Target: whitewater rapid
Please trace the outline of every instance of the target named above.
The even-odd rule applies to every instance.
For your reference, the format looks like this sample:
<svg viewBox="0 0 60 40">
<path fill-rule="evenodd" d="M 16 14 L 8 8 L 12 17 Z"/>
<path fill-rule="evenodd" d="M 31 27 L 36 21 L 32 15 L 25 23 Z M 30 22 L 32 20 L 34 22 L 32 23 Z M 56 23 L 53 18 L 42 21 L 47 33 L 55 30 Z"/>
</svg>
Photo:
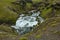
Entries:
<svg viewBox="0 0 60 40">
<path fill-rule="evenodd" d="M 40 11 L 33 10 L 31 11 L 30 11 L 27 13 L 31 15 L 29 15 L 21 14 L 19 18 L 17 19 L 16 24 L 15 26 L 10 26 L 15 29 L 16 29 L 16 31 L 20 34 L 24 34 L 32 30 L 33 26 L 34 27 L 39 23 L 45 22 L 44 21 L 44 19 L 43 18 L 38 15 L 40 15 Z M 38 19 L 37 20 L 37 18 L 38 18 Z M 39 20 L 39 21 L 38 22 L 38 20 Z"/>
</svg>

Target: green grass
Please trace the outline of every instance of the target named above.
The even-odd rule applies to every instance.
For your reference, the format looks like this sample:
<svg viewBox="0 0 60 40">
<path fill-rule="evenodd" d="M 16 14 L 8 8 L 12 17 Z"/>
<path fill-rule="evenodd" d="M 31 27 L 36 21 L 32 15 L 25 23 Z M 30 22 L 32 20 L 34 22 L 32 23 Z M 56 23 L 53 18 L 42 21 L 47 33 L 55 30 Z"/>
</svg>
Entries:
<svg viewBox="0 0 60 40">
<path fill-rule="evenodd" d="M 45 22 L 43 22 L 42 24 L 40 24 L 36 27 L 36 29 L 33 30 L 33 31 L 24 35 L 23 35 L 23 37 L 19 37 L 20 38 L 20 40 L 28 40 L 28 37 L 32 37 L 37 39 L 39 39 L 39 38 L 43 38 L 42 36 L 45 36 L 46 37 L 45 35 L 49 34 L 50 35 L 49 33 L 55 34 L 55 35 L 60 35 L 60 31 L 58 30 L 57 31 L 56 30 L 54 31 L 54 29 L 56 29 L 56 26 L 58 28 L 57 24 L 58 25 L 58 23 L 60 24 L 60 18 L 59 17 L 48 18 L 52 13 L 51 13 L 52 12 L 52 8 L 49 8 L 47 9 L 47 7 L 44 8 L 44 6 L 45 4 L 43 4 L 43 6 L 40 7 L 41 9 L 43 9 L 41 13 L 41 16 L 45 18 L 48 18 Z M 15 0 L 0 0 L 0 24 L 2 21 L 3 23 L 10 23 L 10 24 L 14 24 L 16 21 L 17 20 L 18 14 L 10 10 L 6 7 L 11 6 L 11 2 L 15 1 Z M 10 37 L 13 38 L 16 37 L 16 35 L 14 35 L 16 32 L 13 32 L 12 28 L 10 27 L 10 25 L 2 24 L 0 25 L 0 38 L 2 38 L 2 39 L 5 38 L 7 36 L 7 37 Z M 24 9 L 21 9 L 20 5 L 18 5 L 17 6 L 16 5 L 15 6 L 13 5 L 13 8 L 15 8 L 16 10 L 19 10 L 19 13 L 22 11 L 23 13 Z M 26 4 L 26 10 L 28 10 L 32 8 L 32 4 L 28 3 Z M 56 10 L 56 12 L 55 15 L 57 15 L 60 16 L 60 10 Z M 38 2 L 41 2 L 42 0 L 32 0 L 33 1 L 33 3 L 38 3 Z M 52 0 L 50 1 L 50 5 L 49 6 L 51 6 L 51 4 L 54 4 L 54 2 Z M 48 29 L 50 29 L 49 31 Z M 52 32 L 50 32 L 52 30 Z M 50 37 L 49 35 L 48 37 Z M 48 15 L 48 14 L 50 14 Z M 44 8 L 44 9 L 43 8 Z M 20 10 L 21 9 L 21 10 Z M 54 16 L 54 15 L 53 15 Z"/>
<path fill-rule="evenodd" d="M 42 1 L 43 0 L 32 0 L 34 4 L 35 3 L 38 3 Z"/>
<path fill-rule="evenodd" d="M 15 1 L 13 0 L 0 0 L 0 22 L 9 22 L 10 20 L 11 23 L 15 23 L 16 20 L 18 15 L 16 15 L 18 14 L 8 9 L 7 7 L 11 5 L 11 2 Z"/>
<path fill-rule="evenodd" d="M 1 34 L 0 32 L 0 40 L 15 40 L 17 36 L 18 35 L 14 35 L 9 33 L 2 32 Z"/>
<path fill-rule="evenodd" d="M 0 32 L 4 33 L 2 32 L 13 34 L 17 34 L 17 33 L 14 29 L 10 28 L 12 27 L 7 24 L 1 24 L 0 27 Z"/>
<path fill-rule="evenodd" d="M 52 8 L 47 9 L 46 7 L 42 12 L 41 15 L 42 17 L 47 18 L 49 13 L 53 12 L 52 11 Z"/>
<path fill-rule="evenodd" d="M 21 40 L 27 40 L 27 38 L 26 37 L 22 37 L 22 38 L 19 39 Z"/>
</svg>

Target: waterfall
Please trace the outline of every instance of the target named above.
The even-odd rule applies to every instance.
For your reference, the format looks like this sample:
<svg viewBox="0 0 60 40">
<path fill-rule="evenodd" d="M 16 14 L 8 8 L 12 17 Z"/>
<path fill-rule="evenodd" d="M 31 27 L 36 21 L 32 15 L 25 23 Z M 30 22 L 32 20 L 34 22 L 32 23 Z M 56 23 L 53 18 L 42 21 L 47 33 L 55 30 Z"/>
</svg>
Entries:
<svg viewBox="0 0 60 40">
<path fill-rule="evenodd" d="M 11 26 L 11 27 L 16 29 L 16 30 L 19 34 L 23 34 L 28 32 L 32 30 L 32 28 L 38 24 L 40 22 L 40 23 L 44 22 L 44 19 L 43 18 L 38 15 L 40 15 L 40 11 L 32 10 L 33 11 L 29 11 L 28 14 L 32 14 L 30 15 L 21 14 L 19 18 L 17 19 L 16 24 L 15 26 Z M 39 20 L 39 22 L 37 21 Z M 38 20 L 37 19 L 38 17 Z"/>
</svg>

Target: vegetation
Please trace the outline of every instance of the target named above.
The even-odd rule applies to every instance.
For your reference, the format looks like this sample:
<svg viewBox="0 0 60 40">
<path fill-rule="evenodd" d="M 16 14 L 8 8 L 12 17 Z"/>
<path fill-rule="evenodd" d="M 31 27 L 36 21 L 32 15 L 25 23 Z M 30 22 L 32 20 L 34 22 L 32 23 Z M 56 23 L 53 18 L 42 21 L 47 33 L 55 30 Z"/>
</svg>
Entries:
<svg viewBox="0 0 60 40">
<path fill-rule="evenodd" d="M 0 40 L 60 40 L 59 36 L 60 38 L 60 0 L 32 0 L 32 2 L 27 2 L 27 1 L 23 4 L 22 5 L 20 4 L 24 2 L 20 2 L 15 0 L 0 0 Z M 41 15 L 39 15 L 45 19 L 45 22 L 42 23 L 37 25 L 33 30 L 33 31 L 30 32 L 25 34 L 26 35 L 22 35 L 22 36 L 17 34 L 15 30 L 12 28 L 11 29 L 11 25 L 14 25 L 18 17 L 21 13 L 27 14 L 28 10 L 29 12 L 31 10 L 39 10 L 41 13 Z"/>
<path fill-rule="evenodd" d="M 3 23 L 11 24 L 15 23 L 16 20 L 18 15 L 16 15 L 18 14 L 14 12 L 9 10 L 8 7 L 9 6 L 12 4 L 9 2 L 12 2 L 12 0 L 0 0 L 0 24 Z"/>
<path fill-rule="evenodd" d="M 25 37 L 21 38 L 19 39 L 21 40 L 27 40 L 27 38 Z"/>
</svg>

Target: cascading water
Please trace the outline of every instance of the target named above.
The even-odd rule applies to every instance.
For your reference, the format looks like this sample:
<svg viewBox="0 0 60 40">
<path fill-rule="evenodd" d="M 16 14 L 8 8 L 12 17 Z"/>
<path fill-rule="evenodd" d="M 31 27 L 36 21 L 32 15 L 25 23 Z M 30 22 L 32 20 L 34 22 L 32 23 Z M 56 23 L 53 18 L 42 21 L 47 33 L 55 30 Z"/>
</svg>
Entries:
<svg viewBox="0 0 60 40">
<path fill-rule="evenodd" d="M 17 19 L 16 24 L 15 26 L 11 26 L 11 27 L 16 29 L 19 34 L 23 34 L 28 32 L 32 30 L 32 28 L 38 24 L 40 22 L 40 23 L 44 22 L 44 19 L 43 18 L 38 15 L 40 15 L 40 11 L 37 11 L 37 12 L 34 10 L 30 11 L 27 13 L 32 15 L 29 15 L 21 14 L 19 18 Z M 39 22 L 37 21 L 39 20 Z M 38 20 L 37 19 L 38 17 Z"/>
</svg>

